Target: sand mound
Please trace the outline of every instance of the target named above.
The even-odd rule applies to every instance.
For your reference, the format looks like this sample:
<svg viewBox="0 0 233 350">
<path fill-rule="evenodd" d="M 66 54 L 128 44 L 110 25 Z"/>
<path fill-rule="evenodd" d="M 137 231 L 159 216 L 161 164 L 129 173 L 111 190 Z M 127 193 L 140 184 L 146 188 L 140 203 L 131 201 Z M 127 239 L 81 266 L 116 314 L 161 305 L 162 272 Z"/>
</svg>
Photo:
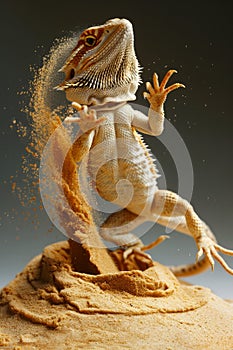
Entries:
<svg viewBox="0 0 233 350">
<path fill-rule="evenodd" d="M 115 273 L 92 275 L 74 271 L 71 263 L 69 242 L 60 242 L 45 248 L 43 254 L 33 259 L 19 275 L 7 286 L 1 291 L 0 308 L 0 347 L 7 349 L 110 349 L 222 349 L 233 349 L 233 304 L 225 301 L 212 294 L 210 290 L 199 286 L 189 286 L 181 284 L 168 269 L 157 263 L 145 270 L 120 271 Z"/>
</svg>

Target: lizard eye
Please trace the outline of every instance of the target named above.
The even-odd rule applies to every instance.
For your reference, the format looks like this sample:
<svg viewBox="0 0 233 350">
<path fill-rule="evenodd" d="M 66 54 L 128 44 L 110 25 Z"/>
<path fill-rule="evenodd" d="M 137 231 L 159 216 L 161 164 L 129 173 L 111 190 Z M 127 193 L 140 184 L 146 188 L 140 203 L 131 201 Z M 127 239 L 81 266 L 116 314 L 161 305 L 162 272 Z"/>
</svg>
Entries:
<svg viewBox="0 0 233 350">
<path fill-rule="evenodd" d="M 96 37 L 91 35 L 89 35 L 85 37 L 85 45 L 91 47 L 95 45 L 96 41 Z"/>
</svg>

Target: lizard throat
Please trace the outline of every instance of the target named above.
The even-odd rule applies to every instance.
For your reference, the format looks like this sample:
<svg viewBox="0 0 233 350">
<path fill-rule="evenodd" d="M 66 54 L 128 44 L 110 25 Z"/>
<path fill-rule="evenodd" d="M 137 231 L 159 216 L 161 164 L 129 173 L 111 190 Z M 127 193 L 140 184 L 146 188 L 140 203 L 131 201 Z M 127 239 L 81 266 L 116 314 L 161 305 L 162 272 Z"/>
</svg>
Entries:
<svg viewBox="0 0 233 350">
<path fill-rule="evenodd" d="M 102 64 L 97 65 L 100 67 L 93 67 L 88 71 L 82 74 L 77 78 L 75 80 L 68 83 L 64 86 L 64 89 L 72 88 L 76 88 L 87 87 L 94 90 L 100 89 L 105 90 L 113 89 L 117 87 L 122 87 L 129 84 L 133 81 L 139 81 L 139 76 L 138 71 L 134 65 L 127 67 L 127 58 L 124 56 L 119 64 L 116 59 L 114 66 L 113 64 L 101 69 L 101 65 Z"/>
<path fill-rule="evenodd" d="M 113 58 L 110 64 L 100 61 L 95 65 L 94 65 L 80 75 L 73 78 L 72 81 L 66 83 L 63 89 L 65 90 L 68 100 L 75 101 L 82 104 L 101 104 L 110 101 L 115 102 L 130 101 L 135 100 L 135 93 L 140 82 L 140 77 L 139 73 L 140 69 L 134 51 L 130 55 L 127 49 L 127 51 L 123 53 L 121 52 Z"/>
</svg>

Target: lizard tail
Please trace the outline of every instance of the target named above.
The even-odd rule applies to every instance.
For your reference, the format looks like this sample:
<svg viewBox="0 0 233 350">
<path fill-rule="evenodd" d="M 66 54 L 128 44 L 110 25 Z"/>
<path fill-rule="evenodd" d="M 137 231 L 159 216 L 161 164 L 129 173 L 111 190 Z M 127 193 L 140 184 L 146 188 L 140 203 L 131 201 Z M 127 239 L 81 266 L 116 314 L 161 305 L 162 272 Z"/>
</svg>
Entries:
<svg viewBox="0 0 233 350">
<path fill-rule="evenodd" d="M 173 266 L 169 266 L 169 268 L 175 276 L 180 277 L 186 277 L 195 275 L 203 272 L 211 267 L 210 263 L 207 257 L 206 256 L 201 259 L 201 260 L 194 263 L 183 265 Z"/>
</svg>

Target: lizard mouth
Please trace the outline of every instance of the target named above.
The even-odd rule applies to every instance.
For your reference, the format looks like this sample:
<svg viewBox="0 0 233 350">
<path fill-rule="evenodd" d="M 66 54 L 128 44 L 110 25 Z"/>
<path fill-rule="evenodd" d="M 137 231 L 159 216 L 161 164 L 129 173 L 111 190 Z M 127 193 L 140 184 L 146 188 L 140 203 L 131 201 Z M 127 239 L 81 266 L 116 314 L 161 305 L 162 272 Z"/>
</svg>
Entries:
<svg viewBox="0 0 233 350">
<path fill-rule="evenodd" d="M 68 87 L 67 84 L 72 82 L 72 80 L 75 76 L 75 70 L 76 69 L 72 68 L 67 72 L 65 80 L 57 86 L 54 87 L 55 90 L 59 90 L 62 91 L 66 89 Z"/>
</svg>

